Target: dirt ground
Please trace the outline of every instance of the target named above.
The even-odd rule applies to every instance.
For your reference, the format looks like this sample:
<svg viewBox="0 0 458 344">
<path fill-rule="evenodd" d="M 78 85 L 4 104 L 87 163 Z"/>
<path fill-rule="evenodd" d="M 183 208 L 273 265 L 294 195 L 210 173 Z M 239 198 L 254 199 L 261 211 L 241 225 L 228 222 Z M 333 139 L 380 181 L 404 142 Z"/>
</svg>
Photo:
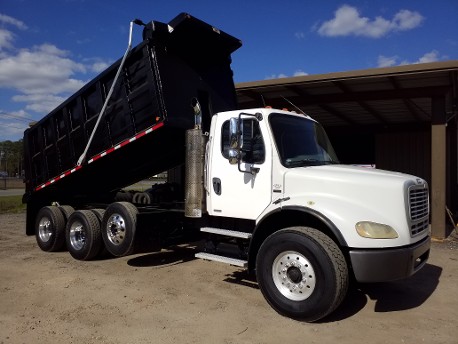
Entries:
<svg viewBox="0 0 458 344">
<path fill-rule="evenodd" d="M 455 242 L 433 243 L 431 257 L 425 268 L 409 279 L 397 282 L 353 286 L 342 306 L 333 314 L 319 323 L 309 324 L 280 316 L 268 306 L 254 280 L 236 267 L 194 259 L 192 247 L 182 247 L 174 250 L 87 262 L 76 261 L 67 252 L 45 253 L 38 248 L 34 237 L 26 237 L 24 228 L 25 214 L 0 215 L 0 344 L 13 343 L 115 343 L 347 343 L 458 343 L 458 246 Z"/>
</svg>

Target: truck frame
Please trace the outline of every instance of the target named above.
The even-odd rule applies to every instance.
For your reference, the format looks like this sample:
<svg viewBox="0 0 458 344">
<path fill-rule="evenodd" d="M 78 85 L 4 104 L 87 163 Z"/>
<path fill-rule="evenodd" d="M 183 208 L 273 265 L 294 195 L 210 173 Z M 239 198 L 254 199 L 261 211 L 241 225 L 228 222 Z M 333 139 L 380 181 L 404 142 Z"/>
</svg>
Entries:
<svg viewBox="0 0 458 344">
<path fill-rule="evenodd" d="M 348 166 L 340 164 L 324 129 L 307 114 L 269 108 L 238 109 L 230 55 L 242 45 L 240 40 L 186 13 L 182 13 L 168 23 L 132 21 L 126 54 L 24 133 L 26 191 L 22 201 L 27 204 L 26 234 L 35 235 L 39 247 L 45 251 L 57 251 L 65 247 L 76 260 L 96 259 L 104 249 L 114 256 L 123 256 L 144 250 L 159 250 L 173 243 L 202 242 L 197 258 L 231 264 L 255 273 L 261 291 L 269 304 L 280 314 L 313 322 L 330 314 L 342 303 L 352 278 L 359 282 L 378 282 L 407 278 L 423 267 L 429 257 L 429 192 L 427 183 L 421 178 L 394 172 Z M 125 191 L 129 185 L 168 170 L 168 182 L 154 185 L 144 192 Z M 143 25 L 143 42 L 131 48 L 133 24 Z"/>
</svg>

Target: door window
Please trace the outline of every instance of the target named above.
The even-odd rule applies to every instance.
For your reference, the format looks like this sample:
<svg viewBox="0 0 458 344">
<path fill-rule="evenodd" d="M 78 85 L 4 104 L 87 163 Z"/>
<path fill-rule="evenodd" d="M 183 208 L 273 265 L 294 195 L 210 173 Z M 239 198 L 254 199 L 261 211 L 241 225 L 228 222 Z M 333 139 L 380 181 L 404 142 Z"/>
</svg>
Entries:
<svg viewBox="0 0 458 344">
<path fill-rule="evenodd" d="M 241 150 L 241 161 L 245 163 L 256 164 L 262 164 L 265 159 L 265 148 L 258 120 L 252 119 L 242 119 L 243 127 L 243 140 Z M 222 154 L 226 159 L 230 158 L 228 152 L 230 148 L 229 125 L 229 121 L 225 121 L 222 127 L 222 135 L 221 148 Z"/>
</svg>

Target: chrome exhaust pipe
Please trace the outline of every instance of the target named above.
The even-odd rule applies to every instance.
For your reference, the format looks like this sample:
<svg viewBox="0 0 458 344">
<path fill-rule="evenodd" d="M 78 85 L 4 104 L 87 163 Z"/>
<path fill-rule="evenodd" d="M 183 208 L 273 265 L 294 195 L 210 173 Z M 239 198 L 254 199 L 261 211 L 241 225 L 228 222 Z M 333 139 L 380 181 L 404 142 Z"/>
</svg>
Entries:
<svg viewBox="0 0 458 344">
<path fill-rule="evenodd" d="M 201 129 L 202 119 L 202 112 L 200 104 L 197 98 L 193 98 L 191 102 L 191 106 L 193 109 L 195 117 L 195 129 Z"/>
</svg>

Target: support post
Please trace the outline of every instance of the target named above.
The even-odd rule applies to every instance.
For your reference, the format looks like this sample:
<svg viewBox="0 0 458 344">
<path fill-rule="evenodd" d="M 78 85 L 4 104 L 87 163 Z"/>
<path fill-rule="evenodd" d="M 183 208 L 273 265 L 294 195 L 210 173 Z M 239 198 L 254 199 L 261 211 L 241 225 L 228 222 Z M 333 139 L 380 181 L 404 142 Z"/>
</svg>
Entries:
<svg viewBox="0 0 458 344">
<path fill-rule="evenodd" d="M 431 140 L 431 184 L 430 188 L 431 194 L 431 219 L 432 237 L 436 239 L 441 240 L 446 237 L 446 154 L 446 124 L 445 97 L 434 97 L 432 100 L 432 117 Z"/>
</svg>

